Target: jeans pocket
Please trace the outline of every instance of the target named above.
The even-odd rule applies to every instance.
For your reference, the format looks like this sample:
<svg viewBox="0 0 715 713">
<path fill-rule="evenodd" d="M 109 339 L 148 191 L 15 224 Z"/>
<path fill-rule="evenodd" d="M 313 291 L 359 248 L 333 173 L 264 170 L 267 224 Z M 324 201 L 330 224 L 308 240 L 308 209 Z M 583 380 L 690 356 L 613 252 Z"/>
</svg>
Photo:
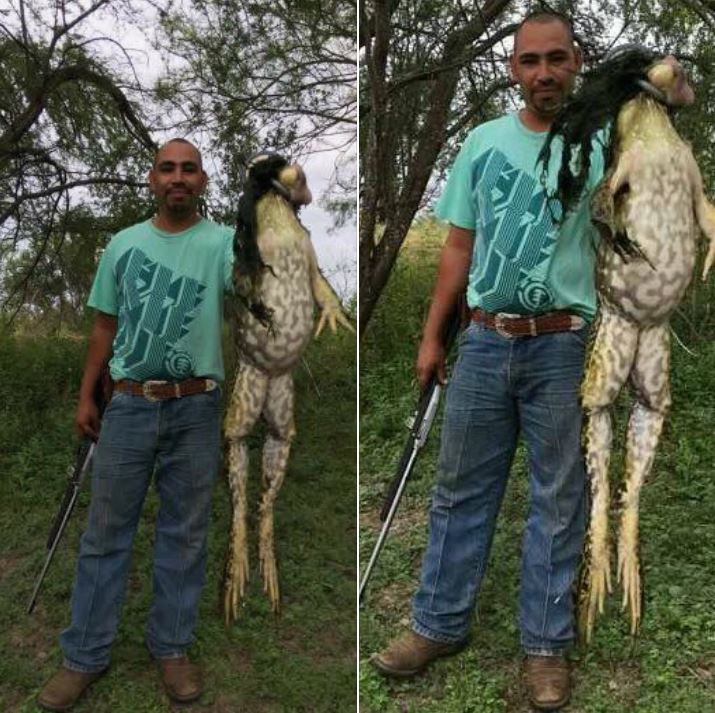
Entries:
<svg viewBox="0 0 715 713">
<path fill-rule="evenodd" d="M 585 326 L 577 330 L 570 330 L 567 334 L 571 335 L 576 340 L 584 347 L 587 345 L 589 337 L 591 325 L 587 323 Z"/>
<path fill-rule="evenodd" d="M 131 398 L 131 394 L 121 391 L 115 389 L 112 393 L 110 400 L 106 403 L 105 408 L 105 413 L 111 409 L 116 408 L 126 401 Z"/>
</svg>

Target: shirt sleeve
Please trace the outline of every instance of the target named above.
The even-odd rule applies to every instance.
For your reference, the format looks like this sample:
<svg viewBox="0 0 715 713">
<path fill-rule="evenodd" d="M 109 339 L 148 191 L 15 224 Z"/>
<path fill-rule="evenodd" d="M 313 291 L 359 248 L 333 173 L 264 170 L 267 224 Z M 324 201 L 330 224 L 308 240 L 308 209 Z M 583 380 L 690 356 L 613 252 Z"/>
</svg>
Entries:
<svg viewBox="0 0 715 713">
<path fill-rule="evenodd" d="M 444 189 L 434 209 L 434 213 L 440 218 L 458 227 L 472 230 L 476 229 L 477 219 L 476 205 L 472 193 L 472 158 L 474 154 L 475 130 L 467 138 L 461 148 L 453 164 Z"/>
<path fill-rule="evenodd" d="M 118 299 L 115 267 L 114 252 L 111 240 L 101 256 L 98 267 L 88 300 L 88 306 L 107 314 L 116 316 L 118 312 Z"/>
</svg>

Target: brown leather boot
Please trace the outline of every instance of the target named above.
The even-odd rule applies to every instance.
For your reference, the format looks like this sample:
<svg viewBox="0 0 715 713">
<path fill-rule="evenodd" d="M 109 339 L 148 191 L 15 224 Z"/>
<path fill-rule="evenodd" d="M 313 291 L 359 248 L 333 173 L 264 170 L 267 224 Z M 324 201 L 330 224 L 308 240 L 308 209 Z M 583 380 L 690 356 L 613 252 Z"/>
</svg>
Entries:
<svg viewBox="0 0 715 713">
<path fill-rule="evenodd" d="M 449 643 L 434 641 L 424 637 L 410 630 L 400 637 L 392 641 L 385 650 L 371 657 L 371 663 L 382 673 L 389 676 L 407 678 L 416 675 L 435 659 L 457 653 L 465 647 L 467 640 L 454 643 Z"/>
<path fill-rule="evenodd" d="M 524 681 L 531 704 L 539 710 L 552 711 L 560 709 L 568 703 L 570 696 L 570 669 L 568 661 L 563 656 L 549 656 L 527 655 L 524 664 Z"/>
<path fill-rule="evenodd" d="M 158 666 L 162 682 L 168 695 L 172 700 L 182 703 L 193 701 L 200 697 L 203 690 L 201 668 L 196 664 L 191 663 L 187 656 L 177 658 L 157 659 Z"/>
<path fill-rule="evenodd" d="M 56 711 L 69 711 L 88 687 L 104 673 L 104 671 L 96 673 L 84 673 L 75 671 L 62 666 L 44 685 L 37 698 L 38 705 L 45 710 Z"/>
</svg>

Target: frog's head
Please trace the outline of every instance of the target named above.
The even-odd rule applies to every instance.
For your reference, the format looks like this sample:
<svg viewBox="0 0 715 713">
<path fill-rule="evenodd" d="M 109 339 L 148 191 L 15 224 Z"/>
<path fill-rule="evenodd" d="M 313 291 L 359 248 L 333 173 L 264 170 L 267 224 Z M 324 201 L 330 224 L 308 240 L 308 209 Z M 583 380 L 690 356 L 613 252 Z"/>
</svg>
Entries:
<svg viewBox="0 0 715 713">
<path fill-rule="evenodd" d="M 676 107 L 693 104 L 694 100 L 694 92 L 688 81 L 687 75 L 683 67 L 674 56 L 668 55 L 654 63 L 646 72 L 648 83 L 661 93 L 661 101 L 671 107 Z"/>
<path fill-rule="evenodd" d="M 278 174 L 277 181 L 288 193 L 288 199 L 292 204 L 296 208 L 312 203 L 312 195 L 307 183 L 307 179 L 303 168 L 298 164 L 292 164 L 280 170 Z"/>
</svg>

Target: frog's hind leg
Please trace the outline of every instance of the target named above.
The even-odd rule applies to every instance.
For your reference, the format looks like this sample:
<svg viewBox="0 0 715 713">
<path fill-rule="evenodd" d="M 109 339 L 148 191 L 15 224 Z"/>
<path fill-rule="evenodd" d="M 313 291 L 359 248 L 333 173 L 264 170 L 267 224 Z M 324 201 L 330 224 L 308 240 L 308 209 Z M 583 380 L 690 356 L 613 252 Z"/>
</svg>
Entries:
<svg viewBox="0 0 715 713">
<path fill-rule="evenodd" d="M 636 400 L 630 416 L 627 435 L 624 489 L 621 498 L 622 509 L 619 532 L 618 553 L 618 579 L 623 588 L 623 608 L 628 608 L 631 622 L 631 634 L 635 634 L 639 627 L 642 609 L 642 599 L 638 541 L 639 497 L 641 488 L 651 469 L 665 416 L 671 403 L 669 378 L 670 348 L 668 324 L 641 328 L 635 364 L 631 376 L 631 382 L 634 388 Z"/>
<path fill-rule="evenodd" d="M 259 543 L 259 561 L 265 589 L 275 613 L 280 609 L 280 599 L 277 568 L 274 547 L 274 502 L 284 480 L 292 441 L 295 435 L 294 416 L 294 391 L 292 375 L 288 373 L 270 378 L 263 416 L 267 424 L 268 434 L 263 451 L 262 478 L 264 490 L 260 506 Z"/>
<path fill-rule="evenodd" d="M 635 356 L 638 328 L 604 304 L 600 312 L 596 335 L 589 358 L 582 389 L 582 397 L 586 418 L 585 441 L 586 467 L 591 489 L 591 508 L 579 603 L 579 624 L 582 636 L 589 642 L 597 613 L 603 613 L 606 593 L 611 591 L 610 566 L 610 552 L 608 538 L 609 483 L 608 471 L 612 441 L 612 424 L 609 410 L 627 379 Z"/>
<path fill-rule="evenodd" d="M 229 471 L 228 478 L 232 496 L 233 512 L 232 528 L 226 572 L 224 602 L 224 613 L 227 624 L 236 619 L 240 602 L 244 596 L 246 584 L 249 577 L 249 567 L 247 537 L 247 503 L 246 488 L 249 470 L 247 437 L 259 417 L 264 404 L 268 388 L 268 375 L 253 366 L 241 362 L 238 369 L 233 391 L 226 415 L 224 427 L 229 446 Z"/>
</svg>

